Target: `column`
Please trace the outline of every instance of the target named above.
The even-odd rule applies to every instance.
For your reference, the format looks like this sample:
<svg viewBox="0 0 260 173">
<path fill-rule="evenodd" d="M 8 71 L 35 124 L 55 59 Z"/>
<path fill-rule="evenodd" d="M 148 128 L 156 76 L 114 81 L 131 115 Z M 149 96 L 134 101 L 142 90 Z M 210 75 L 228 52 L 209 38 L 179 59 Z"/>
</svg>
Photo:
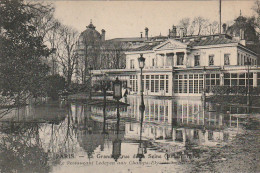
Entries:
<svg viewBox="0 0 260 173">
<path fill-rule="evenodd" d="M 163 58 L 163 66 L 166 66 L 166 62 L 167 54 L 165 54 Z"/>
<path fill-rule="evenodd" d="M 168 93 L 171 97 L 173 94 L 173 79 L 174 81 L 173 76 L 175 75 L 171 75 L 174 73 L 170 73 L 168 76 L 168 79 L 165 79 L 165 89 L 166 87 L 166 80 L 168 80 Z"/>
<path fill-rule="evenodd" d="M 220 86 L 224 86 L 224 73 L 221 73 L 220 76 Z"/>
<path fill-rule="evenodd" d="M 257 87 L 257 72 L 254 72 L 253 75 L 253 87 Z"/>
<path fill-rule="evenodd" d="M 186 113 L 187 120 L 187 124 L 189 124 L 189 117 L 190 119 L 189 114 L 189 104 L 187 100 L 186 102 L 186 107 L 187 105 L 186 110 L 187 110 Z M 193 121 L 193 120 L 192 119 L 192 121 Z"/>
<path fill-rule="evenodd" d="M 183 144 L 186 145 L 186 129 L 184 128 L 182 132 L 183 132 Z"/>
<path fill-rule="evenodd" d="M 151 107 L 150 100 L 148 98 L 148 102 L 149 112 L 149 123 L 151 120 Z"/>
<path fill-rule="evenodd" d="M 166 134 L 166 130 L 164 126 L 163 131 L 163 135 L 162 133 L 163 139 L 164 140 L 165 140 Z"/>
<path fill-rule="evenodd" d="M 173 66 L 176 67 L 177 65 L 177 57 L 176 53 L 174 53 L 173 60 Z"/>
<path fill-rule="evenodd" d="M 158 118 L 158 122 L 160 122 L 160 105 L 159 101 L 157 101 L 158 109 L 158 115 L 157 113 Z"/>
<path fill-rule="evenodd" d="M 174 128 L 172 131 L 172 140 L 175 141 L 176 139 L 176 130 Z"/>
<path fill-rule="evenodd" d="M 164 124 L 165 122 L 166 112 L 166 108 L 165 104 L 163 104 L 164 110 L 163 114 L 164 118 Z M 169 115 L 169 110 L 168 113 Z M 168 105 L 168 102 L 167 103 Z M 168 107 L 169 109 L 169 106 Z M 168 118 L 169 120 L 169 117 Z"/>
<path fill-rule="evenodd" d="M 184 52 L 184 57 L 183 64 L 186 68 L 187 66 L 187 52 Z"/>
<path fill-rule="evenodd" d="M 184 118 L 183 113 L 184 112 L 183 105 L 183 101 L 181 102 L 182 110 L 181 114 L 182 118 L 182 124 L 184 122 Z"/>
<path fill-rule="evenodd" d="M 174 107 L 172 101 L 173 100 L 169 100 L 168 105 L 168 123 L 171 123 L 172 121 L 173 116 L 172 115 L 174 111 L 173 112 Z"/>
</svg>

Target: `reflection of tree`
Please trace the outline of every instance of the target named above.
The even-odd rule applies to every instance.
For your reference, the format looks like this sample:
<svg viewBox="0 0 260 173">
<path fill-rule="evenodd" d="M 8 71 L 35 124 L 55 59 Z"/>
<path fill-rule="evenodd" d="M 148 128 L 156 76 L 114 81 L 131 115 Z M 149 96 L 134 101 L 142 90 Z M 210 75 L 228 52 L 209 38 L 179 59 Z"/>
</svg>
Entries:
<svg viewBox="0 0 260 173">
<path fill-rule="evenodd" d="M 0 142 L 0 172 L 49 172 L 50 168 L 47 162 L 49 157 L 42 147 L 40 138 L 39 137 L 39 125 L 35 123 L 33 124 L 10 124 L 9 133 L 0 133 L 1 137 Z M 17 128 L 19 130 L 13 130 Z"/>
<path fill-rule="evenodd" d="M 110 145 L 108 141 L 113 141 L 117 138 L 122 139 L 123 138 L 123 134 L 117 134 L 117 128 L 116 123 L 105 122 L 101 122 L 94 120 L 91 116 L 91 111 L 90 107 L 86 106 L 80 106 L 80 108 L 82 108 L 77 110 L 78 105 L 76 105 L 76 111 L 75 109 L 76 116 L 74 116 L 75 121 L 77 118 L 77 123 L 76 127 L 81 127 L 77 129 L 77 139 L 80 146 L 81 147 L 85 150 L 89 158 L 91 158 L 95 150 L 99 147 L 100 147 L 101 151 L 103 151 L 106 145 Z M 108 133 L 103 133 L 104 131 L 103 127 L 105 127 L 105 132 L 107 132 Z M 120 127 L 121 131 L 125 128 Z"/>
<path fill-rule="evenodd" d="M 48 142 L 47 143 L 47 148 L 49 153 L 51 154 L 50 159 L 52 159 L 53 164 L 55 164 L 59 163 L 59 157 L 65 154 L 70 155 L 68 154 L 73 154 L 75 150 L 77 145 L 76 144 L 77 142 L 76 137 L 76 133 L 77 127 L 73 124 L 77 121 L 73 119 L 71 110 L 70 108 L 67 116 L 66 119 L 58 124 L 53 123 L 46 125 L 44 132 L 50 134 L 50 138 Z"/>
<path fill-rule="evenodd" d="M 96 122 L 92 120 L 88 120 L 87 124 L 88 128 L 85 128 L 85 129 L 78 132 L 78 136 L 79 144 L 87 153 L 88 157 L 91 158 L 95 149 L 99 146 L 101 146 L 101 149 L 103 149 L 105 144 L 105 140 L 106 134 L 102 134 L 102 123 Z"/>
</svg>

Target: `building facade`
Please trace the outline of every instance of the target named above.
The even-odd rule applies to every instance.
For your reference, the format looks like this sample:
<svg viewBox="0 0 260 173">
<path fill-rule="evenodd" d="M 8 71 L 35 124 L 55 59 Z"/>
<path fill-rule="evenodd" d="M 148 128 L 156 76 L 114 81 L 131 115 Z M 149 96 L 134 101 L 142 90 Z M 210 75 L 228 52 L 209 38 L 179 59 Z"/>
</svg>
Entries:
<svg viewBox="0 0 260 173">
<path fill-rule="evenodd" d="M 138 59 L 142 53 L 145 60 L 145 66 L 143 70 L 143 81 L 144 95 L 163 96 L 199 96 L 203 93 L 204 89 L 210 89 L 214 86 L 248 86 L 247 75 L 249 69 L 249 82 L 250 86 L 256 87 L 260 85 L 260 69 L 257 65 L 257 54 L 245 46 L 243 40 L 236 41 L 230 36 L 226 34 L 217 35 L 176 38 L 170 38 L 159 44 L 148 44 L 131 50 L 126 53 L 126 68 L 122 70 L 103 70 L 102 73 L 106 73 L 113 78 L 117 77 L 126 82 L 131 94 L 138 94 L 141 90 L 141 77 L 138 63 Z M 102 71 L 95 71 L 97 77 Z M 249 60 L 250 65 L 246 64 Z"/>
</svg>

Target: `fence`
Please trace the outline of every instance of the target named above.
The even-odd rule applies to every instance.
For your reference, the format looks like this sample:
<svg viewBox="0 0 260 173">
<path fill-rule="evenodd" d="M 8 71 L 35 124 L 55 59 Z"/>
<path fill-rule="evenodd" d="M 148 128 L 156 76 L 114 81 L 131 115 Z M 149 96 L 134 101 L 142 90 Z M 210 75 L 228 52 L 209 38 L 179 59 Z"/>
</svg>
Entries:
<svg viewBox="0 0 260 173">
<path fill-rule="evenodd" d="M 214 86 L 210 88 L 208 88 L 206 89 L 206 93 L 212 93 L 216 95 L 247 95 L 248 89 L 248 87 L 242 86 Z M 260 87 L 253 87 L 251 85 L 249 89 L 250 95 L 255 95 L 259 96 L 260 94 Z"/>
</svg>

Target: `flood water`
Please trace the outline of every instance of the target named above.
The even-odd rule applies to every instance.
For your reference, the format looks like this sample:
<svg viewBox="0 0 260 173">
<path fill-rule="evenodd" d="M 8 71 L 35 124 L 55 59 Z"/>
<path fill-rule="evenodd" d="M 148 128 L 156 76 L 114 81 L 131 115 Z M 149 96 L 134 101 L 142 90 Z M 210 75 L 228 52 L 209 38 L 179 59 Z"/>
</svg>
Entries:
<svg viewBox="0 0 260 173">
<path fill-rule="evenodd" d="M 15 172 L 19 173 L 28 172 L 52 172 L 56 173 L 85 172 L 124 172 L 128 173 L 145 172 L 260 172 L 259 161 L 259 147 L 260 135 L 259 131 L 260 109 L 256 107 L 251 109 L 251 113 L 247 115 L 247 108 L 242 105 L 233 106 L 210 103 L 203 103 L 199 100 L 191 98 L 159 99 L 148 97 L 144 99 L 145 109 L 143 113 L 139 108 L 141 102 L 139 96 L 129 96 L 126 101 L 130 106 L 120 106 L 119 113 L 121 118 L 117 120 L 117 108 L 108 106 L 105 108 L 101 105 L 86 105 L 78 103 L 72 103 L 52 102 L 36 106 L 29 106 L 11 111 L 0 116 L 0 172 Z M 106 119 L 102 118 L 105 113 Z"/>
</svg>

